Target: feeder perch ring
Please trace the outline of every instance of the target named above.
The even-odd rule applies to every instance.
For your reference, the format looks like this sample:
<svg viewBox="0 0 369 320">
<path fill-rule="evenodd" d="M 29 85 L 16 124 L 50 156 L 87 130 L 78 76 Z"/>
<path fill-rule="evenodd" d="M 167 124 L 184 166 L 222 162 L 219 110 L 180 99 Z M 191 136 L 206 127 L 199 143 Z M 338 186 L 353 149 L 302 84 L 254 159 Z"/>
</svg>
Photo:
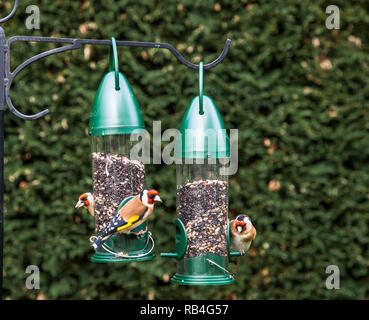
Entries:
<svg viewBox="0 0 369 320">
<path fill-rule="evenodd" d="M 152 234 L 150 231 L 148 234 L 148 240 L 145 247 L 147 247 L 150 241 L 152 242 L 152 246 L 151 246 L 150 250 L 143 254 L 135 255 L 129 255 L 128 253 L 124 254 L 123 252 L 116 252 L 106 247 L 104 243 L 102 246 L 102 248 L 109 253 L 115 255 L 116 257 L 120 257 L 129 259 L 134 258 L 140 258 L 144 257 L 148 255 L 152 252 L 155 247 L 155 242 L 152 236 Z"/>
<path fill-rule="evenodd" d="M 96 236 L 91 236 L 89 239 L 90 242 L 92 243 L 96 241 L 98 237 Z"/>
</svg>

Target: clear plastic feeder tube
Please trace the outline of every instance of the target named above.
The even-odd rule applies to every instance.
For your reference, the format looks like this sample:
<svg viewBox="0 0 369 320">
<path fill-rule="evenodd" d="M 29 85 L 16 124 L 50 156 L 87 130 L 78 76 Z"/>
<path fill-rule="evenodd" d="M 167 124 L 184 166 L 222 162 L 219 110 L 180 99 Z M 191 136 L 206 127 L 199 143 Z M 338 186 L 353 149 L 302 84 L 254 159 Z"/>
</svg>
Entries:
<svg viewBox="0 0 369 320">
<path fill-rule="evenodd" d="M 182 222 L 185 228 L 187 236 L 187 247 L 185 253 L 184 258 L 189 258 L 201 256 L 211 253 L 220 256 L 227 256 L 227 235 L 228 213 L 228 176 L 221 173 L 221 169 L 224 163 L 223 159 L 212 159 L 211 163 L 206 159 L 203 164 L 196 163 L 190 164 L 177 164 L 177 216 Z"/>
<path fill-rule="evenodd" d="M 130 150 L 132 143 L 128 134 L 123 134 L 119 135 L 104 135 L 92 137 L 92 157 L 93 179 L 93 189 L 96 233 L 107 227 L 110 221 L 115 214 L 119 205 L 126 197 L 138 194 L 144 187 L 145 174 L 144 171 L 144 166 L 141 162 L 129 158 Z"/>
</svg>

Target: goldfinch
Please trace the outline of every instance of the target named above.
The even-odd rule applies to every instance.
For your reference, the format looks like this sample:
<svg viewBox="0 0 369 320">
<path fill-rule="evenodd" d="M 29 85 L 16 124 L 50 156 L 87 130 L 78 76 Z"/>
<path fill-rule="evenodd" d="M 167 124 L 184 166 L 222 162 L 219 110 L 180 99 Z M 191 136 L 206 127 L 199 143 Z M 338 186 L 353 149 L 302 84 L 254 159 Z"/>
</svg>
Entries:
<svg viewBox="0 0 369 320">
<path fill-rule="evenodd" d="M 154 209 L 154 202 L 157 201 L 163 202 L 162 201 L 159 196 L 157 191 L 153 189 L 150 189 L 141 191 L 138 195 L 131 199 L 126 203 L 123 206 L 112 219 L 108 227 L 103 230 L 101 235 L 96 238 L 91 244 L 94 248 L 96 250 L 103 245 L 104 242 L 112 235 L 116 233 L 128 233 L 137 227 L 148 219 L 152 213 Z"/>
<path fill-rule="evenodd" d="M 248 216 L 244 215 L 240 215 L 235 219 L 230 222 L 230 231 L 231 245 L 232 249 L 241 252 L 243 255 L 249 249 L 252 242 L 256 235 L 256 229 L 252 224 L 251 220 Z"/>
<path fill-rule="evenodd" d="M 80 194 L 78 202 L 76 203 L 75 208 L 84 207 L 86 207 L 91 215 L 94 216 L 94 199 L 92 194 L 90 193 L 85 193 L 81 195 Z"/>
</svg>

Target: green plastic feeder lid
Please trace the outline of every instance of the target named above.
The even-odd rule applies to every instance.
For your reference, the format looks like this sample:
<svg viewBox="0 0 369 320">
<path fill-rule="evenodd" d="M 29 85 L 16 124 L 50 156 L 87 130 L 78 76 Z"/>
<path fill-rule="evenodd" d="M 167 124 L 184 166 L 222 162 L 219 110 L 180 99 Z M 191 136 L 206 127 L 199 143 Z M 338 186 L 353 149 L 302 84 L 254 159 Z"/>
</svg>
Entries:
<svg viewBox="0 0 369 320">
<path fill-rule="evenodd" d="M 113 70 L 105 75 L 99 87 L 92 109 L 90 117 L 89 132 L 92 136 L 103 135 L 132 134 L 136 130 L 142 131 L 144 128 L 144 123 L 141 110 L 132 89 L 123 74 L 119 73 L 119 78 L 120 90 L 115 90 L 115 74 Z"/>
<path fill-rule="evenodd" d="M 195 97 L 190 104 L 185 114 L 180 127 L 176 142 L 175 153 L 175 157 L 178 159 L 191 158 L 228 158 L 230 155 L 230 150 L 229 139 L 223 122 L 219 112 L 211 99 L 207 96 L 203 95 L 202 111 L 199 106 L 200 96 Z"/>
<path fill-rule="evenodd" d="M 118 69 L 118 62 L 116 45 L 114 37 L 112 40 L 112 47 L 110 52 L 109 67 L 109 71 L 104 77 L 101 82 L 96 95 L 90 116 L 89 130 L 89 134 L 93 136 L 102 135 L 112 135 L 138 133 L 143 132 L 144 126 L 143 117 L 138 102 L 130 85 L 125 77 Z"/>
</svg>

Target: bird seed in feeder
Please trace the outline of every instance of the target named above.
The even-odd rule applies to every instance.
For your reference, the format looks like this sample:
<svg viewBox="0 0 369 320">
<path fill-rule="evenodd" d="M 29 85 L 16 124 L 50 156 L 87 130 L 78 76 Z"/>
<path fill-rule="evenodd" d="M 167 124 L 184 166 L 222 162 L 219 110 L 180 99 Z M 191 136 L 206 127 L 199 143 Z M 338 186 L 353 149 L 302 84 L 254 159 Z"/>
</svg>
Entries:
<svg viewBox="0 0 369 320">
<path fill-rule="evenodd" d="M 126 157 L 115 154 L 97 152 L 92 153 L 93 163 L 93 192 L 95 204 L 95 220 L 96 232 L 99 232 L 106 228 L 115 214 L 120 204 L 126 197 L 137 194 L 144 189 L 144 178 L 145 180 L 144 165 L 136 160 L 131 160 Z"/>
<path fill-rule="evenodd" d="M 209 253 L 213 253 L 222 256 L 227 256 L 227 234 L 228 212 L 227 182 L 219 180 L 201 180 L 194 182 L 188 183 L 179 187 L 177 191 L 178 207 L 178 217 L 183 223 L 185 227 L 188 239 L 188 242 L 184 258 L 201 256 Z"/>
</svg>

